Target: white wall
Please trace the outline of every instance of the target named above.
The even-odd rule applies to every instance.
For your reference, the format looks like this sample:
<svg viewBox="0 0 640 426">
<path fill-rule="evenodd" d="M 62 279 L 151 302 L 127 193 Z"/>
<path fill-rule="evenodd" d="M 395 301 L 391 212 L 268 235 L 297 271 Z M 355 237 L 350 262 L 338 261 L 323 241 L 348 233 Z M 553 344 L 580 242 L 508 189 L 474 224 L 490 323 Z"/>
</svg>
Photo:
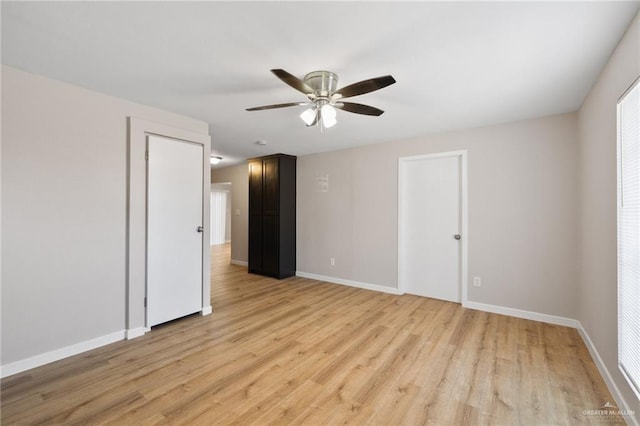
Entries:
<svg viewBox="0 0 640 426">
<path fill-rule="evenodd" d="M 2 66 L 2 79 L 2 341 L 1 358 L 4 365 L 125 330 L 125 284 L 127 189 L 127 117 L 133 116 L 206 135 L 209 131 L 206 123 Z"/>
<path fill-rule="evenodd" d="M 245 263 L 248 261 L 248 171 L 246 163 L 241 165 L 222 168 L 213 168 L 211 171 L 211 180 L 212 184 L 218 183 L 231 182 L 231 203 L 232 207 L 231 216 L 231 260 L 236 262 Z M 239 211 L 240 214 L 235 214 Z"/>
<path fill-rule="evenodd" d="M 397 165 L 399 157 L 464 149 L 468 150 L 469 232 L 469 277 L 481 276 L 483 284 L 480 289 L 469 285 L 469 300 L 482 303 L 571 318 L 576 316 L 577 266 L 577 129 L 576 114 L 566 114 L 502 125 L 443 134 L 298 157 L 297 228 L 297 271 L 389 287 L 397 287 Z M 329 192 L 317 192 L 316 181 L 318 176 L 329 176 Z M 330 266 L 330 257 L 335 258 L 335 266 Z"/>
<path fill-rule="evenodd" d="M 617 291 L 616 200 L 616 112 L 617 100 L 640 74 L 640 14 L 634 20 L 579 111 L 580 159 L 580 230 L 581 240 L 579 256 L 580 270 L 577 317 L 596 348 L 613 382 L 628 405 L 628 409 L 635 410 L 637 422 L 640 423 L 640 403 L 618 370 L 617 361 Z"/>
</svg>

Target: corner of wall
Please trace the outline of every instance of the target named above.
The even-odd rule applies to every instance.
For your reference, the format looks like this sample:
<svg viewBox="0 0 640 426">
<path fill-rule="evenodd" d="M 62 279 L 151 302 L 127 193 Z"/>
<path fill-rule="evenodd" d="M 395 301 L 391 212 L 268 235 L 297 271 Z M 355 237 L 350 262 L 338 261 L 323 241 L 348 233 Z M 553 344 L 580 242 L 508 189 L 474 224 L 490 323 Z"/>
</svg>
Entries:
<svg viewBox="0 0 640 426">
<path fill-rule="evenodd" d="M 617 165 L 617 103 L 619 98 L 640 75 L 640 13 L 633 20 L 582 104 L 578 112 L 579 204 L 578 224 L 579 228 L 578 291 L 576 299 L 577 307 L 578 330 L 621 410 L 635 410 L 635 416 L 625 419 L 636 425 L 640 423 L 640 402 L 618 368 L 617 309 Z"/>
</svg>

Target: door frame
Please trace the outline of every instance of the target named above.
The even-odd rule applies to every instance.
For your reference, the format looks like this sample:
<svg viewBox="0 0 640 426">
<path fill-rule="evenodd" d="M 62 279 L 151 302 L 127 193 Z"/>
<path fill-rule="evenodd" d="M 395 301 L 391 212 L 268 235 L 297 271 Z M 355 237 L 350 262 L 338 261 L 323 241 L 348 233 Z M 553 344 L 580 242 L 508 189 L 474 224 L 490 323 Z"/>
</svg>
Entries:
<svg viewBox="0 0 640 426">
<path fill-rule="evenodd" d="M 126 280 L 125 337 L 131 339 L 142 335 L 150 330 L 147 326 L 145 301 L 146 293 L 146 245 L 147 237 L 146 233 L 147 211 L 146 199 L 147 191 L 147 166 L 146 155 L 148 134 L 203 145 L 203 178 L 202 193 L 203 205 L 202 272 L 202 316 L 212 313 L 210 302 L 210 249 L 209 244 L 210 222 L 209 204 L 210 190 L 210 136 L 134 117 L 128 117 L 127 178 Z"/>
<path fill-rule="evenodd" d="M 397 263 L 398 267 L 397 286 L 399 294 L 405 294 L 405 286 L 402 280 L 401 261 L 403 254 L 403 244 L 402 237 L 405 225 L 402 220 L 404 209 L 405 209 L 403 197 L 404 182 L 402 177 L 407 163 L 417 161 L 449 157 L 456 157 L 460 158 L 460 180 L 461 190 L 460 219 L 461 245 L 460 272 L 461 302 L 464 307 L 467 304 L 468 298 L 468 189 L 467 150 L 452 151 L 403 157 L 398 157 L 398 214 L 397 218 L 398 224 L 398 254 Z"/>
</svg>

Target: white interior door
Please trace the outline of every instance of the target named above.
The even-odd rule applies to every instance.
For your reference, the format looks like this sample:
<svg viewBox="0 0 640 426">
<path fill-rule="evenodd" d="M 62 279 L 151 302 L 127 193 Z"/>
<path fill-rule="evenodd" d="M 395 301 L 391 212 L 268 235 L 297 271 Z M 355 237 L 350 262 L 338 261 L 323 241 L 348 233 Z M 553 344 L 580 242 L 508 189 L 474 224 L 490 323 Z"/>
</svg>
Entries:
<svg viewBox="0 0 640 426">
<path fill-rule="evenodd" d="M 461 270 L 462 214 L 461 155 L 448 155 L 446 156 L 426 156 L 401 159 L 399 172 L 399 287 L 406 293 L 457 302 L 461 302 Z"/>
<path fill-rule="evenodd" d="M 203 181 L 203 149 L 202 145 L 153 136 L 148 136 L 147 238 L 147 326 L 152 326 L 202 310 L 202 245 L 203 207 L 202 203 Z"/>
<path fill-rule="evenodd" d="M 214 190 L 211 193 L 211 202 L 210 206 L 211 219 L 210 245 L 216 245 L 223 244 L 226 242 L 227 202 L 228 195 L 226 191 Z"/>
</svg>

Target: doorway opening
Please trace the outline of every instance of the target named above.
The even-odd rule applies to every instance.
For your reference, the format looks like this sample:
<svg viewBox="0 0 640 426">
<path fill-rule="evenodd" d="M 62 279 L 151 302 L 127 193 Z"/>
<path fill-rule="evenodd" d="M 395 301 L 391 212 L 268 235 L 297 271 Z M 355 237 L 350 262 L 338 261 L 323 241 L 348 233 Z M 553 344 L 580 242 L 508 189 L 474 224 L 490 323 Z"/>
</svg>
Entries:
<svg viewBox="0 0 640 426">
<path fill-rule="evenodd" d="M 210 232 L 210 240 L 212 259 L 212 274 L 216 271 L 221 271 L 225 269 L 220 266 L 230 264 L 231 243 L 232 200 L 231 196 L 232 182 L 211 183 L 210 206 L 210 221 L 211 225 Z"/>
</svg>

